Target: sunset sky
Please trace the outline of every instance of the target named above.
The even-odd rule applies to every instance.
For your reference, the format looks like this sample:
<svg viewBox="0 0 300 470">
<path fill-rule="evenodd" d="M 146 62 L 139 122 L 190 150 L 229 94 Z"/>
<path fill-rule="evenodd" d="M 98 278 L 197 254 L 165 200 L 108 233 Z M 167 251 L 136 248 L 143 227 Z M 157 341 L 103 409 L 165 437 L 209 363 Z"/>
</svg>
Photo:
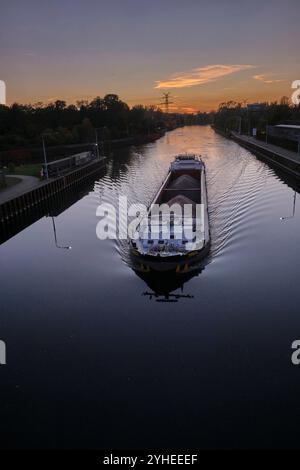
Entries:
<svg viewBox="0 0 300 470">
<path fill-rule="evenodd" d="M 220 102 L 229 100 L 268 101 L 278 99 L 284 95 L 291 96 L 291 82 L 300 79 L 300 29 L 299 25 L 300 13 L 299 0 L 209 0 L 152 0 L 147 2 L 143 0 L 52 0 L 48 2 L 37 0 L 0 1 L 1 10 L 0 25 L 0 78 L 6 82 L 8 105 L 14 102 L 31 103 L 42 101 L 46 103 L 58 99 L 63 99 L 70 103 L 111 93 L 116 93 L 131 106 L 138 103 L 150 105 L 160 104 L 163 91 L 170 91 L 174 103 L 171 109 L 189 112 L 214 110 Z"/>
</svg>

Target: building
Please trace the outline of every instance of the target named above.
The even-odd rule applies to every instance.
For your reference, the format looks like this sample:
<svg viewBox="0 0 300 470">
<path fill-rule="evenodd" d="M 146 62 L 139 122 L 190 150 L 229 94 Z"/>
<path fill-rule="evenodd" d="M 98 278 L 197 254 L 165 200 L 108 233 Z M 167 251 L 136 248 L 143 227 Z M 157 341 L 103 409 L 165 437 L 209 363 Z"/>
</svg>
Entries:
<svg viewBox="0 0 300 470">
<path fill-rule="evenodd" d="M 247 105 L 247 111 L 250 112 L 258 112 L 262 111 L 266 108 L 266 104 L 264 103 L 252 103 Z"/>
</svg>

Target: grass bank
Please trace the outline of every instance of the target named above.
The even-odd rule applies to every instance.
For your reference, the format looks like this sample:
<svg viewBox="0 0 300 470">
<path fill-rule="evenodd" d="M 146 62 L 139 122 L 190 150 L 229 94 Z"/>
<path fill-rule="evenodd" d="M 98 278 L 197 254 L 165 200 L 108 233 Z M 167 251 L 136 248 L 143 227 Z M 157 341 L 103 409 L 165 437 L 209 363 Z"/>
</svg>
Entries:
<svg viewBox="0 0 300 470">
<path fill-rule="evenodd" d="M 8 188 L 13 186 L 21 182 L 22 180 L 19 178 L 11 176 L 7 176 L 9 177 L 6 177 L 6 186 L 0 188 L 0 191 L 5 190 Z"/>
<path fill-rule="evenodd" d="M 43 164 L 40 163 L 36 164 L 29 164 L 17 166 L 15 166 L 12 168 L 8 168 L 6 171 L 7 174 L 12 174 L 29 176 L 40 177 L 40 173 L 42 165 Z"/>
</svg>

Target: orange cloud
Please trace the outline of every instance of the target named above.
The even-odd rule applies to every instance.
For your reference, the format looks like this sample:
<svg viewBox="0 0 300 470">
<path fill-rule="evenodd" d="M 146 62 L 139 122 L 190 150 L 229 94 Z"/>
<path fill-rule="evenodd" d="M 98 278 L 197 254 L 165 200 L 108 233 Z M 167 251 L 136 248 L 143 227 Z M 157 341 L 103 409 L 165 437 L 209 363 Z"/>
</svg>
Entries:
<svg viewBox="0 0 300 470">
<path fill-rule="evenodd" d="M 269 76 L 262 74 L 260 75 L 255 75 L 252 77 L 256 80 L 261 81 L 266 84 L 278 83 L 284 81 L 282 80 L 277 80 L 279 79 L 272 80 L 274 79 L 270 79 L 266 78 Z"/>
<path fill-rule="evenodd" d="M 155 81 L 156 84 L 154 88 L 181 88 L 190 87 L 198 85 L 202 85 L 216 80 L 224 76 L 241 71 L 253 68 L 253 65 L 209 65 L 209 66 L 198 68 L 192 69 L 191 71 L 183 72 L 178 74 L 174 74 L 169 80 L 161 81 Z"/>
</svg>

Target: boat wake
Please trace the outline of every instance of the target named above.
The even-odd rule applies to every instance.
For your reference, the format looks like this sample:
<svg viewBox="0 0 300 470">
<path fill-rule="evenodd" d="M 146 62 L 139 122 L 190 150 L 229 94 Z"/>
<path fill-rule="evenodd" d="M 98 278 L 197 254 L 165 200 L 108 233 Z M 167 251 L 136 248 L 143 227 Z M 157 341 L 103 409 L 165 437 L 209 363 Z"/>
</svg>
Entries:
<svg viewBox="0 0 300 470">
<path fill-rule="evenodd" d="M 163 138 L 156 142 L 139 148 L 132 147 L 124 162 L 121 157 L 112 156 L 109 162 L 106 176 L 95 184 L 95 193 L 97 201 L 111 203 L 114 207 L 118 207 L 118 197 L 125 194 L 128 199 L 128 204 L 140 203 L 148 207 L 166 175 L 170 164 L 175 154 L 184 152 L 201 154 L 206 166 L 209 217 L 210 223 L 211 247 L 210 252 L 206 260 L 195 267 L 195 273 L 200 272 L 205 265 L 223 257 L 241 243 L 257 217 L 263 217 L 265 205 L 268 199 L 260 196 L 269 181 L 274 179 L 274 171 L 264 163 L 260 161 L 250 152 L 216 134 L 210 128 L 200 129 L 196 128 L 191 131 L 189 128 L 180 130 L 182 134 L 189 133 L 189 140 L 179 137 L 179 130 L 169 133 L 168 138 Z M 134 269 L 131 258 L 128 240 L 117 240 L 112 241 L 115 252 L 127 266 Z"/>
</svg>

